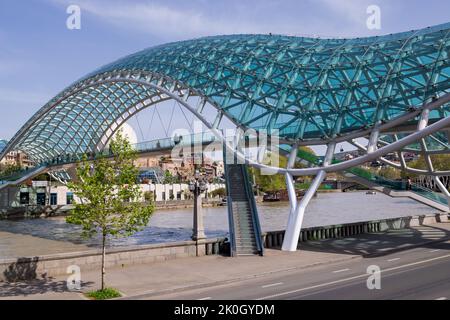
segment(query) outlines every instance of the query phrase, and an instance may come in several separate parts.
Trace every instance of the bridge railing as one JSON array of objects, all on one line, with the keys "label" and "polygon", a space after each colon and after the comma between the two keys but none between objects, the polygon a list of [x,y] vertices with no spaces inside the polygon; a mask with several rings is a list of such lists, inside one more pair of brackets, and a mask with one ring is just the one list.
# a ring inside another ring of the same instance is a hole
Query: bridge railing
[{"label": "bridge railing", "polygon": [[[17,180],[34,170],[44,167],[48,167],[68,164],[80,162],[85,159],[89,161],[104,157],[109,157],[113,155],[109,149],[107,149],[97,152],[78,153],[68,154],[63,154],[47,160],[39,162],[35,167],[27,169],[19,170],[7,175],[0,176],[0,185],[8,183],[8,182]],[[156,151],[173,148],[177,146],[190,146],[199,143],[205,144],[212,143],[217,141],[217,137],[213,134],[209,132],[202,132],[204,133],[194,134],[183,136],[176,136],[172,138],[155,139],[155,140],[133,144],[132,146],[136,151],[141,153],[146,152]]]},{"label": "bridge railing", "polygon": [[[347,170],[346,171],[353,174],[357,176],[376,183],[394,190],[401,191],[410,191],[435,202],[445,205],[447,205],[448,201],[446,197],[442,194],[414,183],[412,184],[410,189],[407,189],[407,185],[404,181],[388,179],[377,175],[372,172],[361,167],[354,167]],[[321,158],[303,149],[300,149],[297,154],[298,157],[307,161],[314,164],[318,165],[322,162]],[[333,160],[333,163],[338,163],[342,161],[337,160]]]}]

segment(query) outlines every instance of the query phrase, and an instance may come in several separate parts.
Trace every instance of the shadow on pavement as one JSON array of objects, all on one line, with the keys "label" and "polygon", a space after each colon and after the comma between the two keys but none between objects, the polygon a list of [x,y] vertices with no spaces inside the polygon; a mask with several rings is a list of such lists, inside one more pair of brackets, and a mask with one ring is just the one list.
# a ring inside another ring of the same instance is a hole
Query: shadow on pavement
[{"label": "shadow on pavement", "polygon": [[[0,281],[0,297],[7,297],[24,296],[49,293],[58,293],[69,292],[66,281],[54,281],[53,278],[47,278],[46,274],[37,275],[37,268],[39,260],[38,256],[33,258],[20,258],[15,262],[8,266],[6,270],[3,273],[3,278],[6,281]],[[92,285],[92,282],[82,283],[82,287],[88,287]]]},{"label": "shadow on pavement", "polygon": [[437,248],[450,251],[450,243],[429,243],[443,240],[450,239],[450,229],[440,228],[436,226],[423,226],[412,229],[391,230],[382,233],[364,234],[337,239],[332,239],[313,241],[299,244],[298,250],[308,251],[327,252],[331,253],[361,255],[365,257],[381,256],[410,247],[419,246]]},{"label": "shadow on pavement", "polygon": [[[21,297],[33,295],[52,293],[60,293],[73,292],[68,289],[66,281],[56,281],[52,278],[43,279],[35,280],[24,282],[0,282],[0,298],[13,297]],[[82,283],[82,289],[90,287],[93,285],[93,282]]]},{"label": "shadow on pavement", "polygon": [[21,281],[32,280],[37,278],[37,273],[36,271],[39,260],[38,256],[33,258],[18,258],[16,262],[9,265],[7,269],[3,273],[4,279],[8,282],[14,282]]}]

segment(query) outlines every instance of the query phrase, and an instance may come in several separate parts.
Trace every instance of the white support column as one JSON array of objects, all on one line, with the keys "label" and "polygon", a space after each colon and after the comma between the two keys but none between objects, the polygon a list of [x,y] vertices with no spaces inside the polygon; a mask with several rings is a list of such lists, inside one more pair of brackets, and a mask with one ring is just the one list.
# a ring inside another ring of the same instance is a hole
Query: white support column
[{"label": "white support column", "polygon": [[[288,219],[288,226],[291,220],[292,221],[297,205],[297,198],[295,188],[295,183],[294,178],[291,173],[286,173],[285,178],[286,176],[286,181],[287,189],[290,205],[290,211]],[[294,168],[296,159],[297,157],[298,145],[294,144],[290,153],[288,160],[287,168],[290,169]]]},{"label": "white support column", "polygon": [[421,114],[421,119],[419,120],[418,127],[418,131],[420,131],[424,129],[428,126],[430,112],[431,111],[427,108],[423,110]]},{"label": "white support column", "polygon": [[[434,172],[434,167],[430,156],[427,152],[427,147],[425,139],[421,139],[421,146],[426,165],[429,172],[430,173]],[[448,206],[450,212],[450,193],[444,185],[438,176],[433,176],[432,178],[440,190],[446,197]],[[418,129],[419,131],[424,129],[428,126],[430,111],[429,109],[424,109],[422,112],[420,122],[419,120]]]},{"label": "white support column", "polygon": [[376,151],[377,149],[378,140],[379,136],[379,130],[377,129],[375,129],[371,134],[369,138],[369,142],[367,148],[367,153],[372,153]]},{"label": "white support column", "polygon": [[[286,251],[295,252],[297,249],[300,234],[303,222],[306,209],[309,203],[325,178],[327,173],[322,169],[316,176],[311,185],[307,191],[305,195],[301,200],[296,206],[294,213],[289,218],[284,240],[283,242],[282,251]],[[329,165],[332,161],[334,154],[336,143],[330,143],[327,149],[323,165],[324,167]]]}]

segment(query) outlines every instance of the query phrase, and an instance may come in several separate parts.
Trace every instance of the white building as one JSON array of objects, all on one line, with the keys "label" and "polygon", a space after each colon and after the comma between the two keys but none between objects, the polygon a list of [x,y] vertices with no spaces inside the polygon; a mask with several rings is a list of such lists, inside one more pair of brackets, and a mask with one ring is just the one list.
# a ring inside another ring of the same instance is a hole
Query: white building
[{"label": "white building", "polygon": [[[0,207],[16,207],[40,205],[63,206],[73,204],[77,199],[73,192],[63,185],[54,185],[50,186],[49,182],[45,181],[34,181],[32,186],[28,186],[13,188],[6,188],[9,190],[0,193]],[[160,202],[165,201],[177,201],[190,199],[191,195],[188,184],[142,184],[141,189],[143,193],[147,192],[151,192],[154,200]],[[202,194],[203,198],[207,197],[209,193],[217,189],[225,188],[225,184],[207,184],[207,192]],[[140,200],[144,201],[144,197]]]}]

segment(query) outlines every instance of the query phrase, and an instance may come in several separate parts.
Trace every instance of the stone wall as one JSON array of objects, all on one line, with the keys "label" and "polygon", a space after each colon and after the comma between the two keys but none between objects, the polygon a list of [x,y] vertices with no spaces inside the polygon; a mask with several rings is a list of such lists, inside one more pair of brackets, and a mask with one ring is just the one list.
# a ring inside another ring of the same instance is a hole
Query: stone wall
[{"label": "stone wall", "polygon": [[[101,267],[101,250],[91,250],[86,252],[58,254],[38,257],[26,257],[15,259],[8,259],[0,260],[0,281],[4,281],[13,282],[22,280],[39,279],[60,275],[67,274],[67,268],[74,265],[79,266],[82,271],[97,270]],[[227,247],[225,244],[225,239],[208,239],[197,243],[193,241],[180,242],[176,243],[147,245],[122,248],[113,248],[107,250],[106,263],[107,268],[166,261],[176,259],[208,255],[216,255],[227,252]]]},{"label": "stone wall", "polygon": [[[448,213],[441,213],[443,214],[404,217],[380,220],[347,224],[302,229],[299,239],[299,243],[304,242],[318,240],[342,238],[362,234],[382,232],[390,230],[398,230],[413,227],[438,223],[448,221]],[[277,248],[281,246],[284,239],[285,231],[274,231],[262,234],[265,248]]]}]

